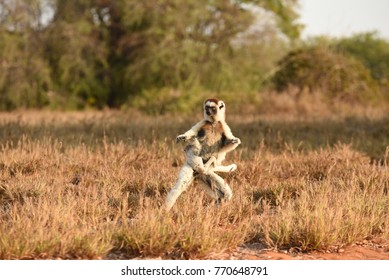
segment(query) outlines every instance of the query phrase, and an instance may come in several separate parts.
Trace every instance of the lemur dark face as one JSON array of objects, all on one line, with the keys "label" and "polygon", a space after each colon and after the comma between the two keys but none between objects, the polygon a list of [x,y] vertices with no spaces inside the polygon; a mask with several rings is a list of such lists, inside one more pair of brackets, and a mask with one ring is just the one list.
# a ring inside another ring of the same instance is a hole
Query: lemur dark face
[{"label": "lemur dark face", "polygon": [[209,105],[209,101],[205,106],[205,111],[208,116],[213,116],[217,114],[217,105],[212,103],[210,104]]},{"label": "lemur dark face", "polygon": [[204,103],[204,115],[215,121],[217,120],[224,119],[225,106],[223,101],[216,99],[212,99],[214,98],[210,99],[207,99]]}]

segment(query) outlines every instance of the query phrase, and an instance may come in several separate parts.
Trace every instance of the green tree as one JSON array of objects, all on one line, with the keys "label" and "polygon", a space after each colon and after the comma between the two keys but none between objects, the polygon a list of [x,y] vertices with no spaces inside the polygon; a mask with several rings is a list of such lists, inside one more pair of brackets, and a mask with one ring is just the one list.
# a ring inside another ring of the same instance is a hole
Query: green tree
[{"label": "green tree", "polygon": [[26,1],[16,0],[12,1],[8,0],[0,0],[0,109],[13,109],[17,107],[23,107],[25,108],[46,106],[48,102],[47,94],[51,86],[50,69],[44,58],[44,45],[41,32],[42,24],[41,18],[44,7],[39,0],[32,0]]},{"label": "green tree", "polygon": [[355,59],[334,52],[327,47],[320,46],[306,47],[291,51],[279,62],[279,70],[274,76],[273,80],[278,91],[285,91],[289,86],[293,86],[303,90],[307,88],[310,92],[319,91],[323,93],[330,99],[342,99],[346,101],[357,102],[363,102],[375,100],[379,95],[377,84],[371,77],[369,72],[362,63]]},{"label": "green tree", "polygon": [[265,9],[270,11],[274,14],[277,21],[278,26],[283,34],[285,34],[289,39],[294,40],[299,38],[302,30],[303,29],[303,25],[297,22],[299,15],[297,11],[299,5],[298,0],[256,0],[252,1],[242,1],[247,2],[255,4]]},{"label": "green tree", "polygon": [[[133,97],[147,91],[155,95],[162,89],[187,89],[198,88],[214,91],[235,91],[239,89],[257,89],[263,75],[275,60],[276,50],[268,57],[268,51],[282,48],[280,33],[293,40],[298,37],[300,26],[295,22],[297,5],[296,0],[274,0],[270,1],[248,0],[209,0],[205,1],[189,0],[66,0],[0,0],[0,48],[1,52],[0,95],[7,107],[37,107],[48,105],[63,108],[105,107],[119,107]],[[261,9],[272,15],[270,22],[275,31],[264,39],[267,17],[262,18],[255,15],[255,9]],[[255,24],[261,26],[263,33],[251,34],[251,39],[247,40],[247,35]]]},{"label": "green tree", "polygon": [[377,32],[367,32],[365,33],[358,33],[349,37],[337,38],[332,38],[323,36],[311,38],[304,43],[308,46],[315,47],[321,46],[327,48],[336,53],[358,61],[366,67],[370,76],[378,86],[381,92],[389,99],[389,41],[386,39],[380,38]]},{"label": "green tree", "polygon": [[[237,37],[247,31],[254,22],[255,18],[252,12],[253,7],[259,5],[264,9],[269,9],[282,19],[278,21],[282,26],[282,31],[288,30],[287,34],[293,37],[297,36],[297,26],[293,34],[294,18],[291,13],[296,10],[296,1],[274,1],[270,4],[266,1],[237,1],[215,0],[210,1],[182,0],[171,0],[157,1],[153,0],[139,1],[126,1],[117,18],[115,27],[124,26],[120,32],[109,32],[109,34],[118,34],[115,41],[121,48],[114,47],[117,58],[126,61],[121,64],[115,63],[120,68],[114,73],[124,73],[120,86],[127,88],[126,93],[138,93],[151,88],[160,88],[167,87],[178,88],[182,87],[186,88],[199,87],[212,91],[235,90],[248,84],[252,85],[252,89],[258,88],[261,78],[258,74],[263,63],[257,55],[262,49],[258,47],[258,42],[266,42],[257,37],[255,42],[251,40],[250,49],[246,43],[244,48],[240,48],[236,43]],[[125,98],[128,96],[114,92]],[[286,28],[288,20],[290,30]],[[113,98],[121,102],[120,98]]]},{"label": "green tree", "polygon": [[90,107],[102,108],[106,105],[109,92],[107,53],[106,44],[102,37],[98,26],[94,23],[93,14],[90,8],[93,2],[88,0],[80,1],[64,1],[56,0],[53,4],[53,18],[49,25],[46,27],[45,34],[46,57],[50,64],[52,71],[52,76],[55,86],[51,96],[51,101],[54,106],[65,107],[75,109]]},{"label": "green tree", "polygon": [[360,61],[370,70],[372,77],[376,80],[383,86],[387,87],[389,84],[389,42],[386,40],[379,37],[377,32],[368,32],[354,35],[354,36],[337,40],[333,43],[333,47],[337,52],[354,57]]}]

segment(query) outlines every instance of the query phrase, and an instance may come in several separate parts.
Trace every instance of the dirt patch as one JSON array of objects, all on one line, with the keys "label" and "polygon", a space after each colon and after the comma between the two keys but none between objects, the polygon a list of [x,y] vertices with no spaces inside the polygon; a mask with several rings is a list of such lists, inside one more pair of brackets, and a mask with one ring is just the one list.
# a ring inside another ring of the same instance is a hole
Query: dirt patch
[{"label": "dirt patch", "polygon": [[213,259],[218,260],[222,259],[229,260],[389,260],[389,239],[383,239],[379,238],[372,240],[366,240],[347,246],[339,248],[331,248],[324,251],[314,251],[306,253],[300,251],[296,248],[292,248],[288,250],[280,250],[266,249],[263,245],[258,243],[244,245],[246,246],[239,247],[231,252],[210,255],[207,259]]},{"label": "dirt patch", "polygon": [[[342,247],[333,247],[326,250],[306,252],[300,252],[298,248],[291,248],[288,250],[278,250],[266,248],[262,243],[256,243],[246,244],[228,252],[218,253],[213,253],[202,259],[209,260],[389,260],[389,239],[376,238],[371,240],[364,240],[348,246]],[[159,260],[168,259],[170,258],[158,257],[144,257],[130,258],[125,253],[115,252],[109,254],[106,259],[150,259]]]}]

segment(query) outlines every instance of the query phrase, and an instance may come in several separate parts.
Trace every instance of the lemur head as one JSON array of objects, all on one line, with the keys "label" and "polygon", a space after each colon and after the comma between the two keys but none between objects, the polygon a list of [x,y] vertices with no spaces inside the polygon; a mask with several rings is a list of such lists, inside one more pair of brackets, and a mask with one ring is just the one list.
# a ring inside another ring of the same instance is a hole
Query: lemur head
[{"label": "lemur head", "polygon": [[212,122],[223,121],[225,120],[225,105],[223,101],[215,98],[211,98],[204,101],[204,118],[208,121]]}]

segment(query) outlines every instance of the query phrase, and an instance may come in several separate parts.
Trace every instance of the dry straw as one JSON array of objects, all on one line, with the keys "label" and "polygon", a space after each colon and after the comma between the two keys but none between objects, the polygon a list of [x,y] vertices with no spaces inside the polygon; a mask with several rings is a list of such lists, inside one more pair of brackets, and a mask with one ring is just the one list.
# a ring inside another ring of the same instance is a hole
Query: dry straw
[{"label": "dry straw", "polygon": [[161,210],[167,193],[173,185],[184,158],[182,147],[174,143],[175,136],[187,128],[187,123],[171,117],[150,118],[131,113],[107,112],[73,113],[23,112],[0,115],[0,259],[56,258],[75,259],[79,258],[90,259],[126,257],[203,258],[212,253],[227,252],[244,243],[259,242],[269,247],[284,248],[298,247],[302,250],[321,249],[335,245],[340,246],[372,237],[389,237],[389,185],[387,120],[363,118],[306,121],[297,118],[284,121],[273,118],[252,117],[238,118],[231,116],[230,126],[243,143],[241,147],[229,155],[227,162],[235,162],[239,168],[235,173],[225,177],[235,192],[231,202],[216,207],[196,184],[181,196],[169,214]]}]

